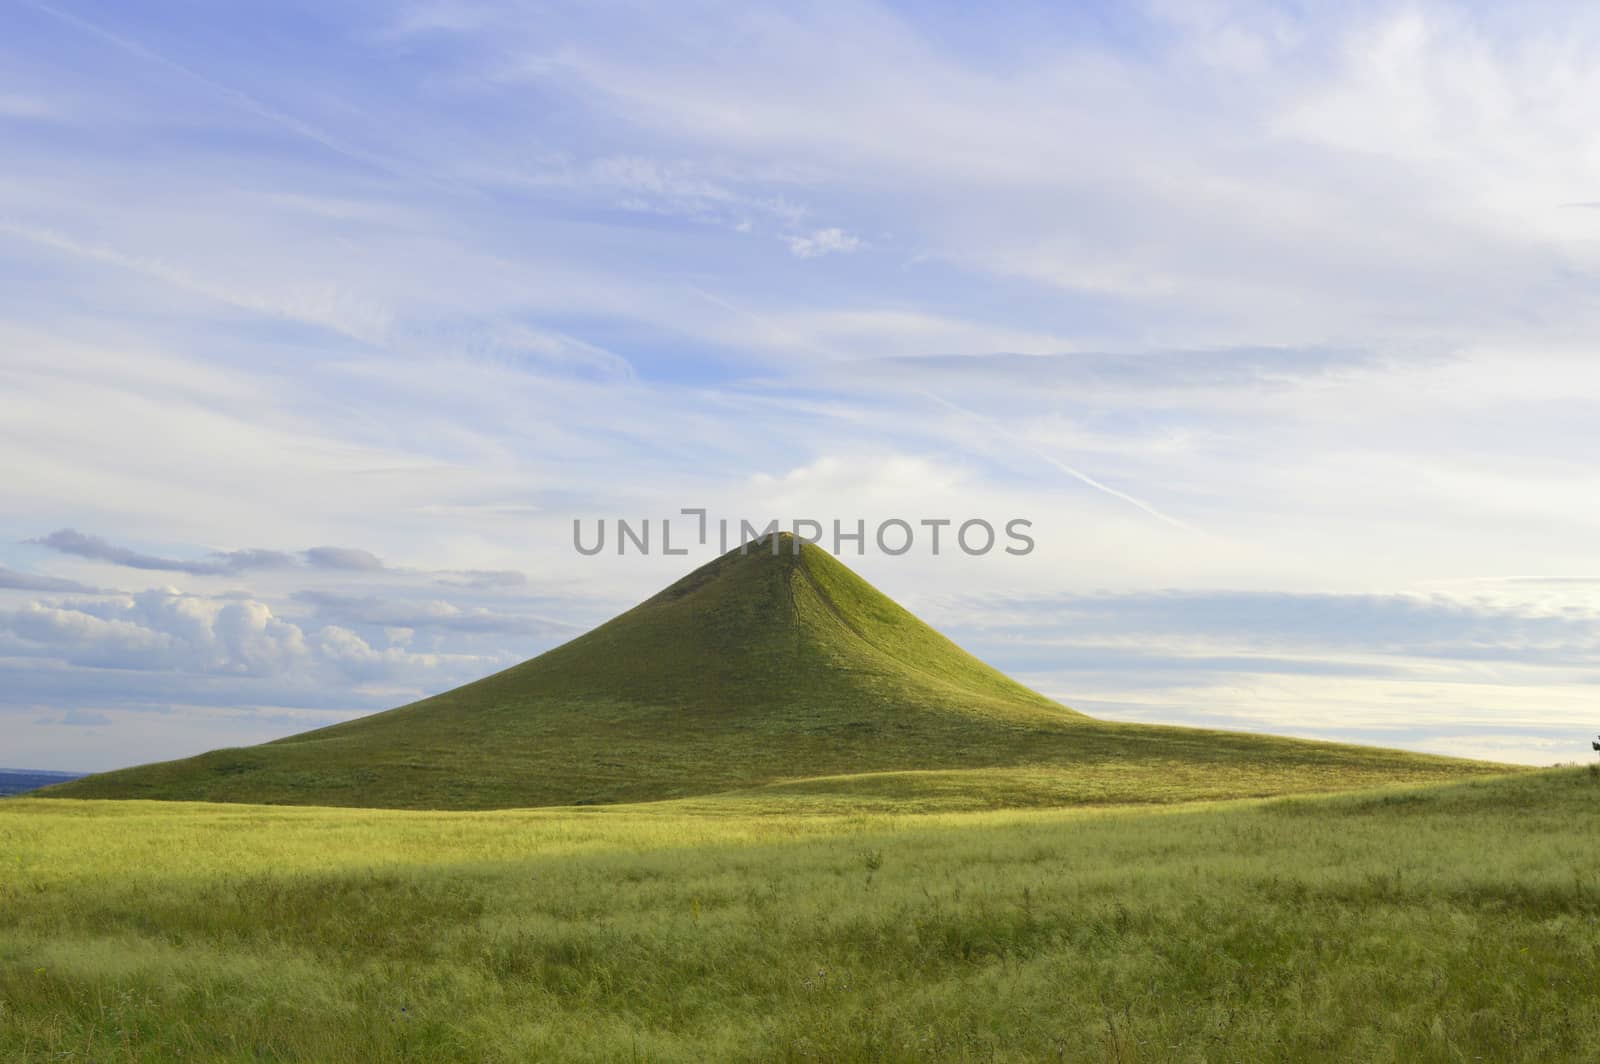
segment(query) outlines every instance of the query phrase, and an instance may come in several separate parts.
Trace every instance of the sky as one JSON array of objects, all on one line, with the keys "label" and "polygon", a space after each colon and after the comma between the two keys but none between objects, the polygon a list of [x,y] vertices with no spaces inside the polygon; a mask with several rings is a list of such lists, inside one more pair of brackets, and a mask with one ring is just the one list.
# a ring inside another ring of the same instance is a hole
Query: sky
[{"label": "sky", "polygon": [[845,551],[848,564],[971,651],[1066,704],[1104,718],[1236,728],[1542,764],[1583,759],[1600,721],[1600,128],[1600,12],[1591,5],[1177,3],[962,5],[958,4],[118,3],[16,0],[0,6],[0,765],[84,772],[262,741],[415,700],[533,656],[624,610],[716,552],[580,555],[572,523],[667,518],[698,506],[715,520],[1030,520],[1031,554]]}]

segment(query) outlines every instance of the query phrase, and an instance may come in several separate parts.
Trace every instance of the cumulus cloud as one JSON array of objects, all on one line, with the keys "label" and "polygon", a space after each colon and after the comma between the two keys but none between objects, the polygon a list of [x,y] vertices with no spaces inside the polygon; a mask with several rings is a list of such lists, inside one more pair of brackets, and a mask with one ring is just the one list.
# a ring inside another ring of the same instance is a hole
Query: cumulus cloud
[{"label": "cumulus cloud", "polygon": [[80,609],[47,607],[39,603],[33,603],[0,618],[0,622],[22,639],[58,649],[63,657],[73,664],[122,668],[160,668],[171,663],[170,653],[179,642],[170,634],[150,629],[130,620],[108,619]]},{"label": "cumulus cloud", "polygon": [[170,588],[62,605],[33,602],[23,608],[0,614],[0,629],[43,653],[77,666],[112,669],[174,671],[202,675],[292,679],[304,683],[335,676],[362,680],[424,673],[443,664],[478,660],[473,655],[412,653],[398,643],[383,651],[373,650],[358,633],[331,623],[309,633],[298,624],[277,615],[268,604],[249,598],[193,595]]},{"label": "cumulus cloud", "polygon": [[373,648],[359,633],[337,625],[326,625],[317,635],[317,647],[322,658],[336,666],[346,675],[359,680],[378,679],[394,675],[401,668],[434,667],[441,663],[438,655],[413,652],[398,644],[382,649]]},{"label": "cumulus cloud", "polygon": [[226,598],[206,598],[169,589],[156,589],[133,595],[76,603],[70,607],[33,603],[9,614],[9,628],[22,638],[50,647],[73,663],[103,667],[145,669],[175,669],[228,674],[261,675],[281,673],[307,661],[304,633],[295,624],[278,618],[263,602]]}]

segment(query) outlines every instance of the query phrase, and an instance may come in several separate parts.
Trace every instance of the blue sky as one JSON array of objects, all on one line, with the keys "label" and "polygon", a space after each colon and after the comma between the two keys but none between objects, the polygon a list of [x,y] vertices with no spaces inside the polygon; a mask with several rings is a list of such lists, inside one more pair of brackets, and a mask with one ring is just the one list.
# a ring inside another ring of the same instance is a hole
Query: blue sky
[{"label": "blue sky", "polygon": [[648,595],[699,558],[579,557],[570,546],[573,518],[658,517],[695,505],[735,518],[1027,517],[1039,547],[1028,557],[849,557],[859,571],[982,656],[1073,706],[1110,717],[1257,729],[1542,763],[1585,756],[1600,677],[1600,417],[1600,130],[1600,17],[1580,6],[1185,4],[1017,5],[978,16],[966,5],[121,4],[17,2],[0,11],[0,765],[89,770],[262,740],[407,701],[536,654]]}]

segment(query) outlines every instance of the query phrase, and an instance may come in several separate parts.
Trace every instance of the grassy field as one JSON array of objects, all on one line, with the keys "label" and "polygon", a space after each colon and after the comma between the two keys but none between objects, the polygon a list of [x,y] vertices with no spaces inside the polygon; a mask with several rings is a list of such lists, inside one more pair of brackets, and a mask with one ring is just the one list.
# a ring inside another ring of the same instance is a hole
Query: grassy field
[{"label": "grassy field", "polygon": [[1167,807],[900,813],[848,788],[588,809],[450,813],[22,799],[0,802],[0,1059],[26,1061],[214,1060],[644,1060],[1543,1061],[1600,1060],[1600,776],[1572,769],[1344,795]]},{"label": "grassy field", "polygon": [[[62,797],[141,798],[423,809],[481,809],[650,801],[765,788],[826,790],[866,797],[925,785],[934,804],[1037,806],[1082,801],[1133,801],[1356,788],[1387,783],[1440,781],[1504,768],[1396,751],[1233,733],[1103,722],[1074,712],[1022,686],[962,651],[816,546],[792,554],[784,538],[778,556],[763,548],[725,555],[592,632],[512,669],[415,704],[269,744],[94,776],[56,789]],[[998,780],[1004,769],[1005,785],[972,787],[971,779]]]},{"label": "grassy field", "polygon": [[1600,1059],[1600,1017],[1591,1009],[1600,897],[1595,850],[1600,779],[1580,770],[1539,774],[1440,757],[1272,737],[1094,721],[1029,690],[966,654],[820,550],[791,553],[727,554],[598,629],[506,672],[403,708],[273,743],[96,776],[0,804],[0,1060],[424,1061],[1421,1060]]}]

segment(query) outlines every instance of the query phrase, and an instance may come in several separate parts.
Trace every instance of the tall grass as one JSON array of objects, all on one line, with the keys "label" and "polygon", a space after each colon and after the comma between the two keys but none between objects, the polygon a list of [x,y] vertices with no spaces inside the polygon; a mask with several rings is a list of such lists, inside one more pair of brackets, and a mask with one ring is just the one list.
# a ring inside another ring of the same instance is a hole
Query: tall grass
[{"label": "tall grass", "polygon": [[432,813],[14,800],[0,805],[0,1060],[1105,1060],[1600,1060],[1595,974],[1600,967],[1600,780],[1568,770],[1436,788],[1166,809],[915,814],[852,811],[837,800],[799,814],[771,814],[752,801],[534,812]]}]

